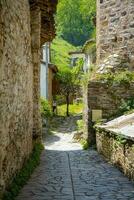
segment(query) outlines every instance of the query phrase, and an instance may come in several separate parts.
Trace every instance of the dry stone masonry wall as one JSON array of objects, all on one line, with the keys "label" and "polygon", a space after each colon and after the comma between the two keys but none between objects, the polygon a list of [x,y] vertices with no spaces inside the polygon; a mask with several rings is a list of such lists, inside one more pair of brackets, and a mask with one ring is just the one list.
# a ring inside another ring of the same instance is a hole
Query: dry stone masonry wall
[{"label": "dry stone masonry wall", "polygon": [[134,180],[134,138],[119,136],[117,136],[114,132],[110,131],[105,130],[107,129],[101,129],[101,128],[97,130],[96,138],[97,142],[97,149],[99,153],[103,155],[106,159],[116,166],[127,176],[131,179]]},{"label": "dry stone masonry wall", "polygon": [[127,101],[130,97],[134,97],[134,83],[130,84],[131,85],[127,84],[126,85],[121,83],[119,84],[114,84],[110,86],[105,82],[95,81],[91,82],[90,82],[88,86],[88,103],[89,111],[96,110],[102,110],[102,117],[103,119],[107,119],[111,116],[117,113],[118,109],[121,105],[122,100],[123,100]]},{"label": "dry stone masonry wall", "polygon": [[98,48],[97,56],[97,60],[98,64],[105,64],[105,66],[113,66],[117,67],[118,65],[122,65],[122,67],[129,67],[130,69],[134,69],[134,1],[132,0],[97,0],[97,50]]},{"label": "dry stone masonry wall", "polygon": [[101,81],[90,81],[88,85],[87,93],[84,93],[84,102],[86,102],[86,104],[84,107],[84,113],[83,117],[85,122],[85,132],[88,136],[89,140],[89,142],[94,143],[95,143],[95,139],[94,130],[92,127],[93,127],[94,123],[92,120],[92,111],[95,110],[101,110],[102,112],[102,117],[103,119],[107,119],[112,116],[118,113],[118,109],[121,105],[122,100],[123,100],[127,101],[130,97],[134,97],[134,83],[128,84],[114,84],[110,86],[105,82]]},{"label": "dry stone masonry wall", "polygon": [[[126,69],[129,70],[134,70],[134,0],[97,0],[97,58],[98,72],[103,74],[104,73],[115,72]],[[129,88],[123,85],[113,84],[112,87],[108,85],[102,81],[94,81],[89,82],[88,86],[87,91],[84,95],[85,105],[88,100],[88,108],[86,104],[84,118],[86,123],[85,125],[85,129],[89,135],[89,140],[94,140],[94,136],[91,134],[93,130],[92,127],[92,110],[97,109],[102,110],[103,117],[106,118],[117,110],[121,99],[126,99],[134,95],[134,84],[132,83]]]},{"label": "dry stone masonry wall", "polygon": [[1,1],[0,24],[0,38],[2,38],[0,44],[0,106],[0,189],[3,190],[10,179],[18,169],[20,169],[23,163],[25,158],[27,158],[32,149],[32,138],[33,116],[33,100],[32,96],[33,92],[33,80],[31,47],[30,24],[30,17],[29,6],[28,1],[19,1],[15,0],[14,3],[9,0],[5,1]]},{"label": "dry stone masonry wall", "polygon": [[16,0],[1,0],[0,3],[0,196],[8,185],[14,176],[20,169],[32,150],[35,139],[41,140],[41,129],[39,109],[39,99],[40,93],[39,89],[40,63],[40,48],[42,43],[52,40],[55,34],[54,21],[53,15],[56,8],[57,1],[55,0],[40,1]]},{"label": "dry stone masonry wall", "polygon": [[[126,69],[132,71],[134,70],[134,0],[97,0],[97,63],[99,67],[98,73],[104,73],[113,72],[120,73],[120,70]],[[107,118],[111,115],[115,113],[118,109],[121,103],[121,99],[127,100],[130,97],[134,97],[134,83],[132,82],[127,85],[121,82],[120,84],[114,83],[109,85],[106,81],[94,81],[89,82],[88,87],[87,97],[88,101],[88,108],[86,117],[88,118],[88,122],[87,126],[89,133],[89,139],[93,140],[92,139],[93,135],[93,130],[89,129],[92,127],[92,110],[102,110],[102,118]],[[133,132],[131,133],[131,137],[128,137],[128,131],[130,131],[130,127],[133,123],[128,124],[127,136],[123,134],[124,128],[122,132],[111,131],[101,127],[97,128],[96,133],[96,140],[97,148],[98,152],[104,155],[106,159],[114,164],[122,170],[129,178],[134,180],[134,143]],[[118,124],[115,130],[120,125]],[[114,120],[118,122],[118,119]]]}]

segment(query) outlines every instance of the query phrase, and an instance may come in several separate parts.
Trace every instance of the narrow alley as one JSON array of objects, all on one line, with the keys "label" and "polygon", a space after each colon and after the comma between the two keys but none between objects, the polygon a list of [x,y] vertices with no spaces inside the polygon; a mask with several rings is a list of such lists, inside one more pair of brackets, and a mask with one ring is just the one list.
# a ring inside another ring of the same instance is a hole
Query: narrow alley
[{"label": "narrow alley", "polygon": [[134,200],[134,0],[12,0],[0,0],[0,200]]},{"label": "narrow alley", "polygon": [[72,117],[63,119],[59,117],[56,125],[56,121],[52,123],[52,129],[45,139],[45,149],[41,157],[41,161],[39,167],[35,171],[27,184],[22,190],[17,200],[58,200],[134,200],[134,187],[132,183],[117,169],[110,164],[107,163],[94,149],[90,149],[86,151],[82,149],[81,144],[73,142],[73,137],[76,127],[75,125],[76,119]]}]

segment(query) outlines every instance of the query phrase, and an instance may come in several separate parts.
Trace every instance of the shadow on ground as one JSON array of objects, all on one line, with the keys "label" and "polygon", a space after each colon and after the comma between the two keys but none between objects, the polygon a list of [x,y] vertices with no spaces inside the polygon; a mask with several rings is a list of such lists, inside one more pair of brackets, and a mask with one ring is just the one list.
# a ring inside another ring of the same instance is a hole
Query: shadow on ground
[{"label": "shadow on ground", "polygon": [[[45,134],[45,148],[46,150],[42,153],[40,165],[35,171],[31,178],[27,184],[22,190],[17,200],[22,200],[26,199],[33,200],[134,200],[134,184],[127,179],[120,171],[111,165],[106,162],[95,150],[91,149],[86,151],[82,150],[81,145],[78,143],[73,142],[73,132],[76,128],[76,121],[80,118],[77,116],[63,119],[57,117],[53,119],[53,126],[52,130],[55,130],[56,134]],[[56,121],[57,123],[55,127]]]},{"label": "shadow on ground", "polygon": [[47,125],[43,127],[43,140],[45,140],[45,138],[46,138],[50,135],[55,135],[57,133],[61,133],[65,134],[67,133],[71,133],[77,130],[77,120],[78,120],[82,119],[82,115],[80,114],[78,115],[66,117],[62,116],[55,116],[47,122]]},{"label": "shadow on ground", "polygon": [[104,161],[103,159],[96,151],[92,150],[85,151],[81,150],[69,150],[67,151],[49,150],[46,149],[42,154],[40,166],[35,171],[27,185],[23,189],[20,194],[17,200],[22,200],[26,199],[35,200],[93,200],[134,200],[134,185],[117,169]]}]

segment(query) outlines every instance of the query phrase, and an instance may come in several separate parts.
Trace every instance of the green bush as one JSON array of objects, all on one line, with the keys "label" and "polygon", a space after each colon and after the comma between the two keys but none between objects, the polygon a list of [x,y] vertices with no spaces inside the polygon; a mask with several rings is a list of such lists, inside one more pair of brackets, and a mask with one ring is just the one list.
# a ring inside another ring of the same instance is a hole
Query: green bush
[{"label": "green bush", "polygon": [[121,102],[121,103],[117,111],[118,112],[116,112],[110,116],[109,116],[108,120],[113,120],[113,119],[121,116],[122,115],[127,114],[134,113],[134,97],[129,97],[131,98],[127,98],[129,99],[127,100],[122,99]]},{"label": "green bush", "polygon": [[41,113],[42,117],[47,118],[52,117],[52,109],[50,104],[46,99],[42,98],[41,99]]},{"label": "green bush", "polygon": [[20,190],[27,182],[34,170],[39,164],[40,162],[40,157],[41,153],[44,148],[45,147],[41,144],[36,144],[30,157],[24,165],[20,172],[19,172],[13,180],[9,187],[7,189],[4,195],[2,200],[15,200],[15,197],[19,194]]},{"label": "green bush", "polygon": [[133,72],[126,70],[124,71],[122,71],[114,73],[111,72],[106,74],[97,74],[97,78],[96,76],[97,80],[107,81],[106,82],[111,85],[116,84],[130,84],[133,80],[134,82],[134,72]]},{"label": "green bush", "polygon": [[132,110],[134,110],[134,97],[132,97],[127,100],[128,101],[122,100],[121,102],[121,106],[119,108],[119,113],[122,113],[120,114],[131,111]]}]

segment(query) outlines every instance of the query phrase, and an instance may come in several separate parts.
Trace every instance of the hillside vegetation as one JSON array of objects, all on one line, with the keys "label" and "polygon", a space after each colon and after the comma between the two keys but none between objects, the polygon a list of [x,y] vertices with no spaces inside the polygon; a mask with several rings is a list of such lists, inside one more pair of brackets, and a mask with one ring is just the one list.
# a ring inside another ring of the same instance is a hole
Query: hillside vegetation
[{"label": "hillside vegetation", "polygon": [[70,66],[70,57],[68,53],[71,51],[75,51],[76,50],[76,46],[75,48],[74,46],[70,44],[66,41],[62,39],[57,37],[57,38],[54,39],[51,46],[51,55],[52,63],[53,63],[60,69],[66,68],[66,67]]},{"label": "hillside vegetation", "polygon": [[94,0],[59,0],[58,7],[57,5],[56,23],[57,35],[75,46],[80,46],[84,44],[86,40],[87,40],[93,37],[93,34],[95,37],[95,26],[96,6],[96,1]]}]

